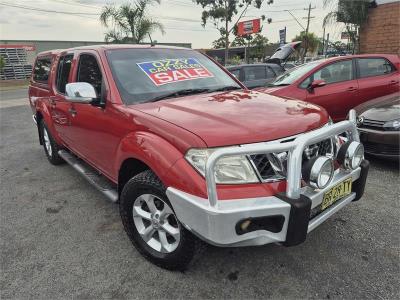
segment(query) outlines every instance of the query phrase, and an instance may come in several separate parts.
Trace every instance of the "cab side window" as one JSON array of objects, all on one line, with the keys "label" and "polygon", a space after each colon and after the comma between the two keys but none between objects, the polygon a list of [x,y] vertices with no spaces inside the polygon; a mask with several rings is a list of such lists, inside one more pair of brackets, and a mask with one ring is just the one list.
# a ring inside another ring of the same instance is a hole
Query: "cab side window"
[{"label": "cab side window", "polygon": [[81,54],[79,60],[79,62],[77,78],[77,82],[86,82],[90,84],[96,89],[97,95],[101,95],[102,79],[102,74],[96,58],[92,55],[88,54]]},{"label": "cab side window", "polygon": [[38,58],[33,69],[33,79],[35,82],[44,83],[48,83],[49,76],[52,60],[51,62],[51,58],[46,57],[44,58]]},{"label": "cab side window", "polygon": [[60,93],[65,94],[65,88],[67,83],[68,83],[70,71],[72,66],[73,54],[67,54],[69,55],[62,56],[59,61],[57,69],[56,86],[57,91]]},{"label": "cab side window", "polygon": [[394,67],[387,60],[383,58],[361,58],[357,60],[359,72],[359,77],[362,78],[381,75],[388,74],[394,71]]}]

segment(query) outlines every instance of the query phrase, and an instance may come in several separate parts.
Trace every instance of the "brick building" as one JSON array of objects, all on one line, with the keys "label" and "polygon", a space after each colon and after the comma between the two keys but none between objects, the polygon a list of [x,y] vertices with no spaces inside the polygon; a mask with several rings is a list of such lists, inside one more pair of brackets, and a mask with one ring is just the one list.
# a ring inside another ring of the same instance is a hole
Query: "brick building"
[{"label": "brick building", "polygon": [[396,54],[400,55],[400,0],[375,0],[374,3],[370,9],[368,16],[368,21],[362,27],[360,31],[360,53],[379,53]]}]

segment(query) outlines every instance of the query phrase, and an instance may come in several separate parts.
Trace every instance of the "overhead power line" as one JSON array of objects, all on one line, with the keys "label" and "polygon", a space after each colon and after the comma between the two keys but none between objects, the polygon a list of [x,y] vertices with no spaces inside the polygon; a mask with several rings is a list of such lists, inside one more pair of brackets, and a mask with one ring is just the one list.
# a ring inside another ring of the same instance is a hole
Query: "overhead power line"
[{"label": "overhead power line", "polygon": [[[100,13],[75,12],[71,12],[52,10],[38,8],[24,5],[20,5],[8,3],[0,2],[0,5],[16,8],[28,10],[38,11],[42,12],[51,13],[55,13],[69,15],[85,17],[86,16],[100,16]],[[197,20],[187,18],[163,16],[155,15],[154,17],[167,20],[175,21],[190,22],[199,23],[199,21]],[[88,17],[86,18],[93,19],[97,19]]]},{"label": "overhead power line", "polygon": [[37,8],[29,6],[13,4],[9,3],[0,2],[0,5],[16,8],[31,10],[45,12],[52,13],[56,13],[70,15],[76,15],[80,16],[87,15],[100,15],[97,13],[88,13],[70,12],[60,11],[52,10]]},{"label": "overhead power line", "polygon": [[78,3],[79,2],[74,2],[63,0],[50,0],[50,1],[61,4],[64,4],[77,7],[82,7],[91,8],[102,9],[100,8],[102,7],[93,5]]}]

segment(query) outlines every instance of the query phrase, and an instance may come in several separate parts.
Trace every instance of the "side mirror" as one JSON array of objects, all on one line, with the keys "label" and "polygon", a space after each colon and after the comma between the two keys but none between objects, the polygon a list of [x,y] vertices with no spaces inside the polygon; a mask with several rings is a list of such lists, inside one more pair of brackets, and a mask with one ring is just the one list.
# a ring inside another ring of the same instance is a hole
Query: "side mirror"
[{"label": "side mirror", "polygon": [[326,84],[327,83],[323,80],[314,80],[308,87],[307,89],[310,91],[314,90],[315,88],[325,86]]},{"label": "side mirror", "polygon": [[93,102],[98,97],[94,88],[91,84],[84,82],[77,82],[75,83],[68,83],[66,86],[66,100],[77,103],[85,103],[89,104]]}]

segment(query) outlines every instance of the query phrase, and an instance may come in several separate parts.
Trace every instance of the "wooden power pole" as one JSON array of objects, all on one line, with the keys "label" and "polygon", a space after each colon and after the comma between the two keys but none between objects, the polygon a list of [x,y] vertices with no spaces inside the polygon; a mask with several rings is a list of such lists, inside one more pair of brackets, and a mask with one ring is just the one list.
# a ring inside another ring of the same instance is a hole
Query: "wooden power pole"
[{"label": "wooden power pole", "polygon": [[307,25],[305,31],[304,51],[302,62],[304,63],[304,61],[306,54],[307,53],[309,44],[308,39],[308,35],[310,22],[311,16],[311,10],[314,9],[315,9],[315,7],[311,7],[311,3],[310,3],[308,8],[305,8],[305,10],[308,10],[307,23]]}]

